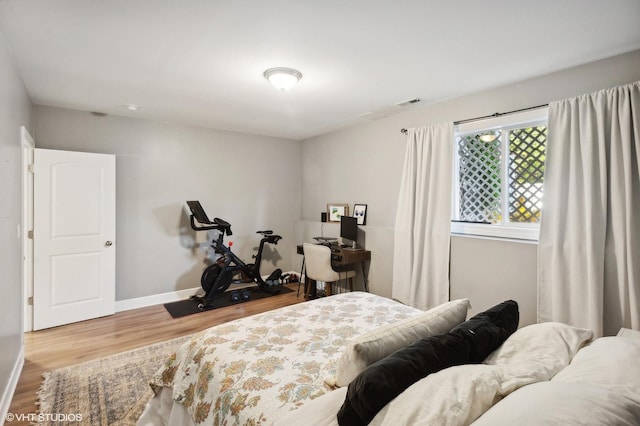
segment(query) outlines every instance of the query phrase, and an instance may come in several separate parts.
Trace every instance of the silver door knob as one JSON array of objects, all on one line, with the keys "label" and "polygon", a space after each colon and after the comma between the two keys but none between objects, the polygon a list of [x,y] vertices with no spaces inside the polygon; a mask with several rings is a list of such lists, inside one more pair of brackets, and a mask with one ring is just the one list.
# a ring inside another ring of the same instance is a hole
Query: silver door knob
[{"label": "silver door knob", "polygon": [[105,246],[109,247],[112,246],[113,243],[111,242],[113,241],[109,241],[109,240],[105,242]]}]

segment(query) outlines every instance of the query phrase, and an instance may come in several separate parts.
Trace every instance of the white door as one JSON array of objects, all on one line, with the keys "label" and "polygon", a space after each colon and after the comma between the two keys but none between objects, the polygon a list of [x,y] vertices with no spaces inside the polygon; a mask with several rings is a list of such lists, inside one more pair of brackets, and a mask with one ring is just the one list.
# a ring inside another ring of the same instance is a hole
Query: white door
[{"label": "white door", "polygon": [[107,315],[115,313],[115,156],[111,155],[65,151],[35,149],[34,162],[34,260],[33,325],[36,330]]}]

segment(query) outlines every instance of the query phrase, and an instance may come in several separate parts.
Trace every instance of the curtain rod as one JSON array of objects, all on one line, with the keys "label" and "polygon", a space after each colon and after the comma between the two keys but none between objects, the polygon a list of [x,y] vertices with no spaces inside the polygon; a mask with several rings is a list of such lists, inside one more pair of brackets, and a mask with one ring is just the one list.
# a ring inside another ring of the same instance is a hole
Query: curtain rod
[{"label": "curtain rod", "polygon": [[[546,107],[549,105],[547,104],[542,104],[540,105],[514,110],[502,113],[498,112],[490,115],[483,116],[467,119],[456,121],[452,124],[457,125],[475,121],[491,118],[494,118],[502,116],[535,109]],[[408,129],[402,128],[400,132],[407,135]]]}]

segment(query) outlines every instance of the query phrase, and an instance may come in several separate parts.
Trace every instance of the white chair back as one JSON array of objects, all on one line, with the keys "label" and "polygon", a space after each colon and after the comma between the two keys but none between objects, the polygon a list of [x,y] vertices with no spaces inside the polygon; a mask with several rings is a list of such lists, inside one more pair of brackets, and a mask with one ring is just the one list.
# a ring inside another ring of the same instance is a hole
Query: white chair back
[{"label": "white chair back", "polygon": [[338,273],[334,271],[331,265],[331,250],[329,247],[317,244],[304,243],[303,248],[305,260],[306,274],[309,278],[317,281],[330,282],[338,281],[340,277]]}]

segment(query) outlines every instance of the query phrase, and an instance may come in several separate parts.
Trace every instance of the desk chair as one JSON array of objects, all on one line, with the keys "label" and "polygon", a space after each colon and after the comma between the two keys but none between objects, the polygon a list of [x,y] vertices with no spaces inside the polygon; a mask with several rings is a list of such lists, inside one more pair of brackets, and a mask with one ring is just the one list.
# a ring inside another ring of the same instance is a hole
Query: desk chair
[{"label": "desk chair", "polygon": [[356,274],[354,270],[336,271],[332,268],[331,259],[331,249],[326,246],[308,243],[304,243],[303,247],[306,269],[306,278],[317,281],[322,281],[326,283],[325,292],[327,296],[331,296],[332,283],[339,281],[346,278],[349,280],[349,289],[353,291],[353,278]]}]

